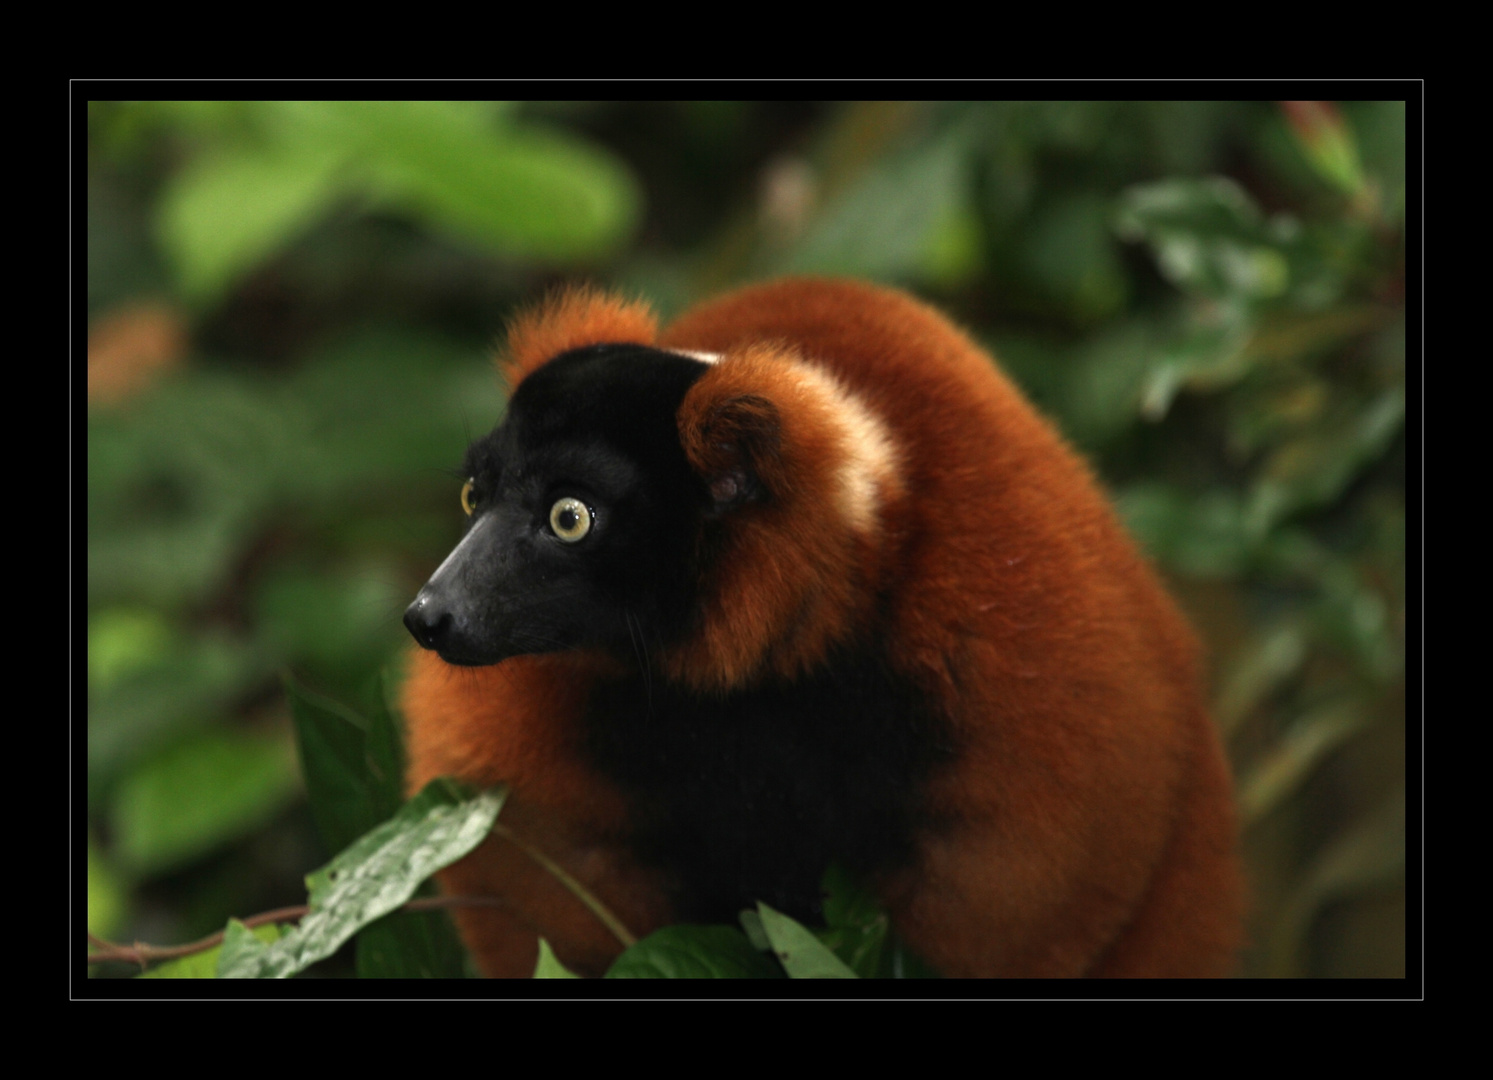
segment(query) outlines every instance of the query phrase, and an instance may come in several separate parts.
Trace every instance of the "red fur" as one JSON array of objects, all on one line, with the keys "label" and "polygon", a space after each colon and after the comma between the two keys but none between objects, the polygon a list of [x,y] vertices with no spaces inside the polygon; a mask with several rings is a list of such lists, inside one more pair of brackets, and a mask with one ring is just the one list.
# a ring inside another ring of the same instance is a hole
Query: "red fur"
[{"label": "red fur", "polygon": [[[913,949],[949,976],[1220,975],[1230,972],[1240,937],[1242,899],[1228,768],[1205,708],[1197,645],[1189,629],[1118,523],[1087,468],[977,347],[939,315],[901,293],[850,282],[790,280],[744,289],[686,313],[657,338],[660,347],[724,354],[688,394],[678,417],[687,456],[712,487],[728,493],[740,468],[754,469],[771,496],[733,509],[724,556],[701,587],[702,633],[663,659],[668,676],[699,688],[731,689],[767,672],[790,675],[820,660],[828,646],[884,611],[883,633],[901,672],[948,708],[960,757],[933,777],[928,794],[939,830],[921,838],[917,862],[875,883],[896,927]],[[669,920],[661,886],[627,857],[624,804],[610,784],[579,766],[570,746],[583,689],[602,661],[586,656],[520,657],[489,669],[456,670],[422,653],[405,689],[414,786],[438,774],[513,785],[503,821],[565,865],[639,933]],[[508,914],[465,913],[462,927],[487,974],[528,974],[537,931],[584,971],[599,972],[620,947],[507,840],[496,839],[445,877],[446,888],[504,896]],[[632,342],[643,329],[634,308],[588,297],[551,306],[516,330],[511,349],[520,375],[614,320]],[[882,425],[892,455],[871,471],[864,519],[848,528],[845,512],[846,420],[833,406],[848,394]],[[833,377],[804,379],[805,362]]]},{"label": "red fur", "polygon": [[663,658],[670,676],[696,689],[728,691],[768,672],[792,678],[824,657],[826,650],[871,612],[880,539],[847,528],[837,505],[836,473],[847,461],[834,404],[799,376],[804,361],[787,345],[754,343],[732,348],[689,391],[678,415],[682,441],[692,465],[707,478],[742,464],[758,476],[772,497],[737,509],[710,577],[698,584],[703,628],[699,636]]},{"label": "red fur", "polygon": [[609,781],[578,765],[569,720],[579,713],[589,682],[607,668],[607,661],[581,653],[515,657],[492,667],[458,668],[423,650],[414,654],[401,700],[408,725],[408,781],[412,792],[437,776],[456,776],[476,786],[510,785],[497,834],[439,878],[447,894],[498,898],[501,908],[459,907],[452,915],[484,973],[492,977],[526,977],[533,973],[541,933],[573,969],[599,975],[621,949],[617,939],[530,855],[504,834],[512,834],[586,883],[625,925],[642,933],[669,921],[658,884],[633,866],[625,851],[626,806]]},{"label": "red fur", "polygon": [[657,334],[657,321],[647,303],[627,300],[592,288],[581,287],[555,292],[535,308],[520,313],[510,326],[507,341],[507,356],[503,366],[509,386],[514,387],[530,372],[560,353],[585,346],[608,343],[652,344]]}]

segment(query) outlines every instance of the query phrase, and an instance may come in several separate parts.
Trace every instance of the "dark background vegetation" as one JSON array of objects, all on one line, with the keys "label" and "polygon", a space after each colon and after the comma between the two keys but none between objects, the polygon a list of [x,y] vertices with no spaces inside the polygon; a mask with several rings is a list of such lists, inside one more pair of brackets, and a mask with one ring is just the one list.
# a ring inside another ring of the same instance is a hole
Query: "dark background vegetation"
[{"label": "dark background vegetation", "polygon": [[490,354],[510,312],[555,283],[585,278],[647,295],[665,317],[724,287],[784,272],[846,273],[904,286],[944,308],[987,344],[1099,470],[1135,532],[1164,570],[1210,647],[1217,717],[1236,767],[1254,895],[1249,976],[1399,976],[1406,974],[1406,104],[1402,102],[729,102],[307,103],[94,101],[87,105],[87,689],[86,824],[88,929],[102,939],[176,944],[222,929],[227,918],[305,901],[304,874],[326,861],[297,769],[283,674],[355,709],[374,709],[407,644],[399,614],[461,529],[456,467],[467,439],[491,427],[503,405]]}]

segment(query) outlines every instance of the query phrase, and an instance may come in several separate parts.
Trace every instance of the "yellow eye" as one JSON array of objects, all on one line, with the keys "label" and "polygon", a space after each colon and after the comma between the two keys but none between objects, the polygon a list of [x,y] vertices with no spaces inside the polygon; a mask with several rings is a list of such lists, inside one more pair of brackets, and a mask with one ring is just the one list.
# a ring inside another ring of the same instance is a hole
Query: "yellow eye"
[{"label": "yellow eye", "polygon": [[565,497],[556,501],[551,510],[549,519],[550,525],[556,536],[562,540],[571,543],[581,540],[589,533],[592,525],[592,514],[585,504],[575,498]]},{"label": "yellow eye", "polygon": [[468,479],[464,484],[461,490],[460,499],[463,510],[469,516],[473,514],[475,505],[475,501],[473,497],[474,489],[474,480]]}]

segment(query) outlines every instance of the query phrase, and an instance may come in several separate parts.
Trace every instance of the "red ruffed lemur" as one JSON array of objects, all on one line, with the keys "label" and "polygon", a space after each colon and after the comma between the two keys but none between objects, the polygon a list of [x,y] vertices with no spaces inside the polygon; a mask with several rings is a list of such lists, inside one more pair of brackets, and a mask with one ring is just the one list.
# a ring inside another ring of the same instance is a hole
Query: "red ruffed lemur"
[{"label": "red ruffed lemur", "polygon": [[[1240,939],[1242,900],[1229,772],[1206,710],[1198,650],[1192,634],[1079,459],[975,344],[937,313],[904,294],[859,282],[796,279],[748,287],[692,309],[660,333],[647,307],[588,289],[564,293],[514,322],[508,340],[509,405],[502,423],[468,449],[462,498],[469,530],[410,605],[404,620],[419,644],[404,691],[413,789],[439,775],[511,789],[502,819],[511,835],[555,860],[639,935],[671,922],[731,922],[757,899],[812,923],[828,863],[845,866],[873,889],[906,945],[945,976],[1212,976],[1229,974]],[[572,970],[600,975],[622,948],[609,930],[511,838],[496,835],[441,876],[447,892],[496,897],[500,905],[456,910],[461,933],[487,976],[529,976],[541,935]]]}]

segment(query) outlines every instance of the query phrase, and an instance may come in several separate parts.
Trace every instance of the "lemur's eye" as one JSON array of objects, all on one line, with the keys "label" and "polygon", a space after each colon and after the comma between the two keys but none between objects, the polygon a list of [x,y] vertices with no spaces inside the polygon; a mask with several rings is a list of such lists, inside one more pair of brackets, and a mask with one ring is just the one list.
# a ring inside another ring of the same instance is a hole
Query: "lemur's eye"
[{"label": "lemur's eye", "polygon": [[551,508],[549,519],[550,526],[558,538],[569,543],[577,542],[588,534],[592,525],[592,516],[588,507],[579,500],[571,497],[565,497],[556,501]]},{"label": "lemur's eye", "polygon": [[465,513],[469,516],[473,514],[476,502],[474,488],[474,480],[468,479],[464,484],[461,490],[460,498],[462,507]]}]

